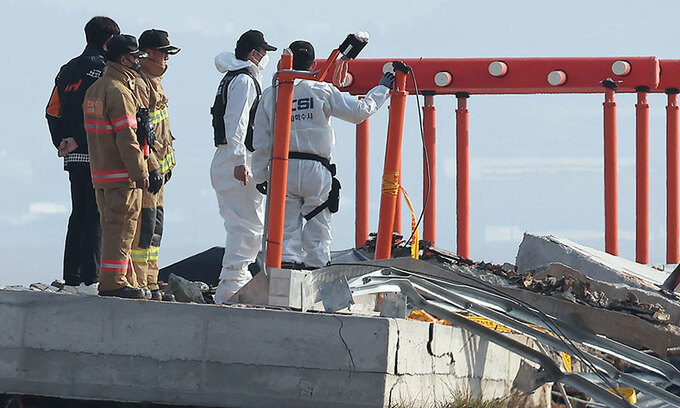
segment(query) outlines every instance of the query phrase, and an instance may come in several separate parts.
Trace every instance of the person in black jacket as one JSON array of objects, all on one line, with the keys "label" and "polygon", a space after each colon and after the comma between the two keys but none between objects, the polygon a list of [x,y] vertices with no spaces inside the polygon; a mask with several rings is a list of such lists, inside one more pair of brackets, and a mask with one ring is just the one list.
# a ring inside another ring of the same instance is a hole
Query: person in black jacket
[{"label": "person in black jacket", "polygon": [[46,116],[53,143],[58,151],[58,156],[64,158],[64,168],[69,174],[72,208],[67,230],[64,257],[63,276],[65,283],[73,289],[77,288],[78,293],[96,295],[101,261],[101,235],[100,220],[91,178],[86,133],[84,128],[83,103],[86,90],[103,74],[106,64],[103,56],[106,42],[114,35],[120,34],[120,29],[116,22],[108,17],[98,16],[92,18],[84,28],[87,44],[85,50],[62,67],[56,77],[54,87],[46,109]]}]

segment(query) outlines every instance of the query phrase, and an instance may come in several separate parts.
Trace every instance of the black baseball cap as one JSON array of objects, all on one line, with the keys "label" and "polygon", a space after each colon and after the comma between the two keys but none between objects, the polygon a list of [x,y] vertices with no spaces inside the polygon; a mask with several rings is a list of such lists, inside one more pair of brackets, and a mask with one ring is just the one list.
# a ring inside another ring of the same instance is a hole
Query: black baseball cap
[{"label": "black baseball cap", "polygon": [[264,37],[263,33],[257,30],[249,30],[241,35],[237,42],[236,47],[242,49],[246,50],[250,50],[260,48],[264,49],[268,51],[276,51],[277,48],[267,43]]},{"label": "black baseball cap", "polygon": [[311,64],[315,59],[315,52],[314,48],[312,44],[306,41],[302,40],[298,40],[291,43],[288,48],[290,49],[293,54],[293,63],[294,67],[305,67]]},{"label": "black baseball cap", "polygon": [[138,44],[136,39],[133,35],[121,34],[112,36],[110,40],[106,44],[106,60],[113,61],[117,60],[121,56],[125,54],[130,54],[136,57],[145,57],[147,54],[139,50]]},{"label": "black baseball cap", "polygon": [[177,54],[181,49],[170,44],[169,36],[167,31],[155,29],[151,29],[143,32],[139,38],[139,49],[152,49],[166,52],[171,55]]}]

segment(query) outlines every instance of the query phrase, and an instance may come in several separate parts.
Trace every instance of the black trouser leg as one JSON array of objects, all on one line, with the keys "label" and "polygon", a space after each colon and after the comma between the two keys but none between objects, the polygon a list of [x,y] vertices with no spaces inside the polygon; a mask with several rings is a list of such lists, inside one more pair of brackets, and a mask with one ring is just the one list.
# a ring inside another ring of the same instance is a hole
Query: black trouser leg
[{"label": "black trouser leg", "polygon": [[101,263],[101,243],[102,235],[100,223],[100,216],[97,205],[95,191],[94,191],[90,174],[88,174],[87,177],[88,190],[83,192],[83,196],[85,205],[85,214],[84,212],[85,223],[83,233],[83,240],[81,248],[81,266],[80,270],[82,280],[87,286],[99,281],[99,275]]},{"label": "black trouser leg", "polygon": [[101,230],[98,210],[91,178],[89,167],[69,169],[69,178],[71,185],[72,213],[69,219],[64,258],[64,279],[67,285],[75,286],[81,283],[90,284],[98,281],[101,258]]}]

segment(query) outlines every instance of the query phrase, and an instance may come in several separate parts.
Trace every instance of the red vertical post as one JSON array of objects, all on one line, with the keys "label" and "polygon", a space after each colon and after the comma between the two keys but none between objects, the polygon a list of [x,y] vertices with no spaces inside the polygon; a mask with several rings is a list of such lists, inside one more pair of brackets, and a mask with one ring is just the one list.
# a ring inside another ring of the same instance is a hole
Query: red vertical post
[{"label": "red vertical post", "polygon": [[391,93],[391,101],[386,150],[383,176],[379,224],[376,245],[375,259],[387,259],[391,257],[392,241],[392,234],[394,225],[396,204],[398,193],[400,175],[401,153],[405,107],[407,94],[405,90],[406,85],[407,66],[403,70],[395,69],[395,78],[394,89]]},{"label": "red vertical post", "polygon": [[358,248],[365,244],[369,235],[369,151],[370,147],[369,140],[369,119],[367,119],[356,126],[356,172],[355,217],[355,247]]},{"label": "red vertical post", "polygon": [[[292,102],[293,96],[293,77],[279,74],[276,110],[275,129],[272,151],[271,178],[268,206],[269,214],[268,223],[267,246],[266,263],[267,267],[281,268],[282,245],[284,228],[285,200],[287,187],[288,157],[290,138]],[[292,55],[289,49],[285,49],[279,63],[279,70],[292,70]]]},{"label": "red vertical post", "polygon": [[665,90],[668,95],[667,114],[667,152],[666,174],[667,196],[667,234],[666,263],[673,264],[680,262],[679,249],[679,236],[680,232],[679,223],[680,214],[679,173],[679,109],[677,101],[677,95],[680,91],[676,88]]},{"label": "red vertical post", "polygon": [[645,86],[636,87],[637,96],[636,113],[636,261],[639,263],[649,263],[649,106],[647,102],[647,94],[650,88]]},{"label": "red vertical post", "polygon": [[469,154],[469,146],[468,142],[469,134],[469,112],[467,108],[467,99],[470,95],[466,93],[457,93],[458,108],[456,110],[456,135],[457,179],[457,254],[465,258],[469,258]]},{"label": "red vertical post", "polygon": [[616,113],[616,103],[614,97],[617,86],[612,80],[607,80],[602,82],[605,88],[604,115],[604,174],[605,228],[605,251],[613,255],[618,255],[618,199],[617,176],[617,136]]},{"label": "red vertical post", "polygon": [[435,243],[436,235],[436,134],[436,115],[434,103],[434,93],[424,93],[423,120],[424,137],[425,143],[423,157],[423,199],[424,213],[423,240]]}]

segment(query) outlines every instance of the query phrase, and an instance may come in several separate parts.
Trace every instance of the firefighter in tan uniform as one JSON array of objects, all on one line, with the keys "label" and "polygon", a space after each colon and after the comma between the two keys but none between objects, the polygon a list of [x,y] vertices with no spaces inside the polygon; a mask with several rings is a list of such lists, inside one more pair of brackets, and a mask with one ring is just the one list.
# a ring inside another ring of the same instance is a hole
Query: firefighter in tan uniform
[{"label": "firefighter in tan uniform", "polygon": [[113,296],[127,298],[143,298],[143,292],[138,288],[131,258],[131,249],[141,208],[142,191],[149,188],[149,164],[145,161],[143,144],[138,141],[138,129],[137,112],[149,102],[144,100],[148,94],[144,83],[135,70],[138,66],[138,57],[143,54],[139,51],[135,37],[128,35],[118,35],[112,37],[107,46],[107,65],[105,73],[87,90],[83,107],[91,164],[92,178],[101,219],[102,235],[102,259],[99,292],[100,296]]},{"label": "firefighter in tan uniform", "polygon": [[[139,48],[149,56],[140,60],[141,69],[140,74],[149,89],[149,105],[152,121],[155,127],[155,139],[153,153],[159,164],[159,171],[150,173],[151,190],[142,192],[142,202],[141,219],[138,226],[132,249],[132,258],[139,286],[144,291],[145,297],[154,300],[161,300],[161,295],[158,284],[158,258],[163,229],[164,211],[164,191],[163,184],[170,179],[175,162],[175,158],[170,129],[168,110],[168,99],[165,94],[161,83],[163,75],[167,69],[167,61],[170,55],[178,53],[180,49],[171,45],[167,31],[152,29],[142,33],[139,38]],[[158,192],[153,195],[154,187],[155,182],[159,183]]]}]

